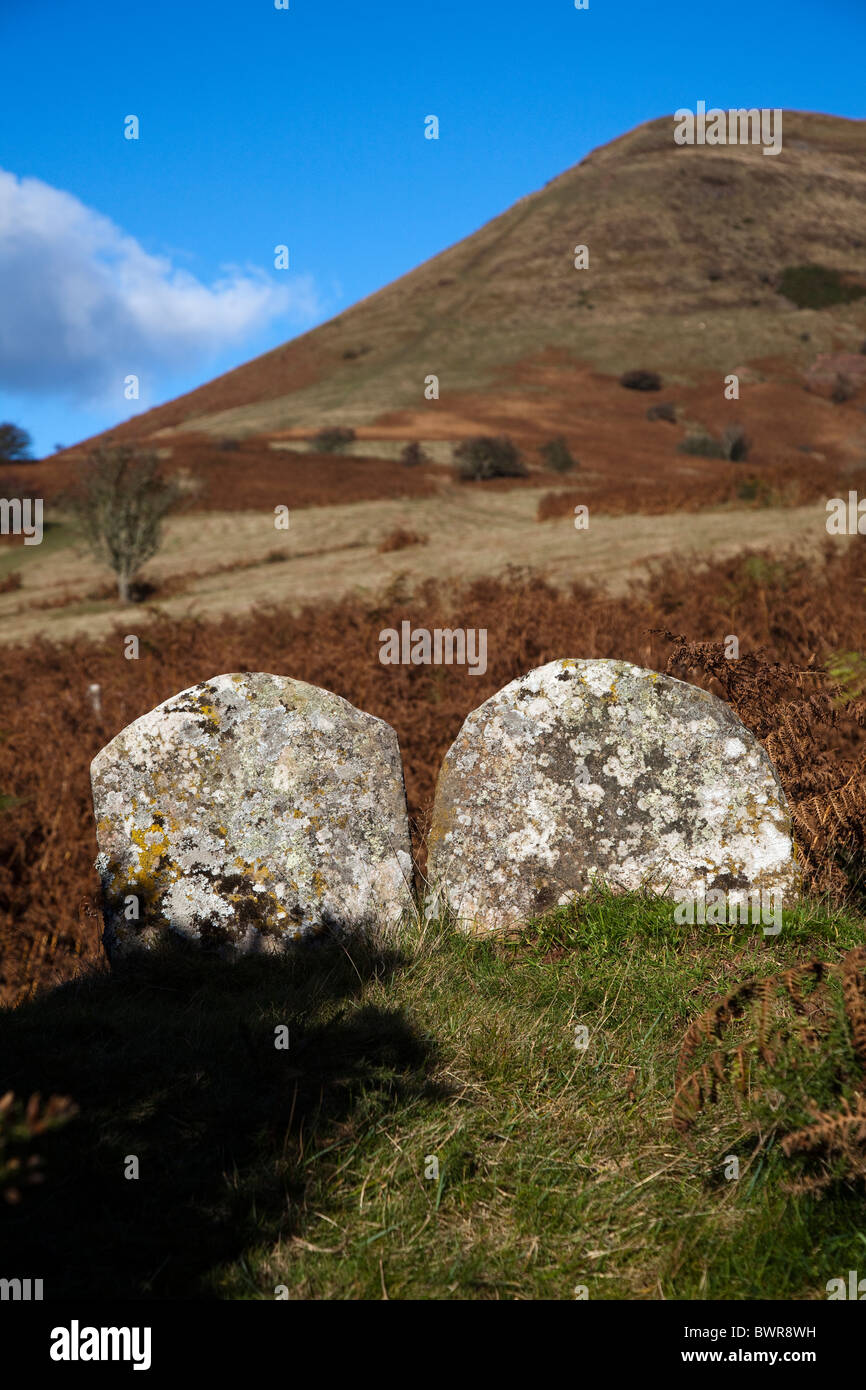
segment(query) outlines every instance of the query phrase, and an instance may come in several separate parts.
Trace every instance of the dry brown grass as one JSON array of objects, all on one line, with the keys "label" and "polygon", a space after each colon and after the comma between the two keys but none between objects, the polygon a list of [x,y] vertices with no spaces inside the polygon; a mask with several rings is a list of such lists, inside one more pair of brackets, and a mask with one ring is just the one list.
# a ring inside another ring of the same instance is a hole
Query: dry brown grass
[{"label": "dry brown grass", "polygon": [[841,476],[839,468],[829,463],[801,460],[796,470],[789,466],[755,467],[748,464],[714,460],[703,468],[690,470],[690,476],[657,476],[651,487],[641,486],[638,478],[627,476],[619,480],[591,478],[577,486],[543,494],[539,500],[537,516],[539,521],[573,515],[576,505],[582,504],[611,516],[632,514],[657,515],[674,512],[690,513],[727,504],[756,509],[774,506],[797,507],[818,500],[847,494],[848,489],[858,490],[861,496],[866,495],[866,467]]},{"label": "dry brown grass", "polygon": [[381,554],[402,550],[418,545],[426,545],[430,541],[426,535],[420,535],[411,529],[400,527],[396,527],[387,534],[378,545],[377,551]]},{"label": "dry brown grass", "polygon": [[[681,564],[710,568],[741,552],[770,549],[813,559],[827,540],[825,507],[818,501],[800,508],[748,507],[709,509],[692,514],[685,528],[682,513],[600,515],[593,504],[589,530],[576,532],[569,517],[536,523],[536,494],[525,489],[500,490],[493,484],[449,485],[432,497],[307,508],[292,513],[288,531],[276,531],[272,512],[191,513],[168,520],[164,547],[141,574],[149,586],[146,603],[123,606],[106,591],[105,574],[88,555],[76,553],[74,533],[61,527],[47,533],[42,548],[19,548],[0,557],[0,568],[21,567],[22,589],[0,596],[0,644],[20,642],[42,635],[58,641],[80,634],[103,636],[122,620],[139,630],[160,614],[173,618],[242,615],[263,602],[291,602],[297,611],[307,602],[376,597],[400,576],[408,595],[432,577],[457,575],[467,581],[487,576],[502,578],[510,564],[525,567],[563,588],[579,581],[620,597],[666,557],[676,556]],[[377,549],[381,537],[397,527],[429,536],[428,544],[381,554]],[[289,566],[271,565],[275,541]],[[637,494],[639,506],[651,507],[651,491]],[[850,540],[841,536],[832,542],[842,549]]]},{"label": "dry brown grass", "polygon": [[[196,433],[153,442],[164,450],[164,470],[170,476],[179,474],[189,485],[184,511],[232,510],[241,511],[272,509],[280,504],[295,509],[328,505],[335,500],[345,504],[371,500],[427,496],[435,492],[439,472],[424,465],[408,470],[396,459],[354,458],[349,455],[296,454],[272,449],[268,438],[239,440],[232,450],[222,450],[213,438]],[[83,446],[34,466],[30,480],[31,486],[38,483],[43,497],[52,501],[66,484],[77,460],[86,456]]]}]

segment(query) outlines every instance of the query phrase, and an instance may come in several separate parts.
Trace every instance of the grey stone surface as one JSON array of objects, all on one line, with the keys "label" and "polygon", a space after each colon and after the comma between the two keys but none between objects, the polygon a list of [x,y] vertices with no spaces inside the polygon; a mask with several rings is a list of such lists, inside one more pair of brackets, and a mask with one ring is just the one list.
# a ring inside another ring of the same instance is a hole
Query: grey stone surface
[{"label": "grey stone surface", "polygon": [[695,686],[616,660],[557,660],[513,681],[468,716],[440,770],[428,842],[429,911],[447,905],[466,930],[480,931],[519,924],[587,890],[597,878],[619,889],[649,888],[673,897],[722,889],[734,903],[759,892],[785,902],[795,892],[798,880],[789,813],[779,780],[763,748],[724,702]]},{"label": "grey stone surface", "polygon": [[[276,950],[289,941],[327,928],[387,930],[409,905],[412,874],[404,784],[397,737],[392,727],[330,692],[293,679],[260,673],[220,675],[174,696],[121,731],[92,761],[91,775],[105,910],[105,943],[112,957],[149,945],[167,932],[233,951]],[[127,898],[137,898],[140,920],[128,919]]]}]

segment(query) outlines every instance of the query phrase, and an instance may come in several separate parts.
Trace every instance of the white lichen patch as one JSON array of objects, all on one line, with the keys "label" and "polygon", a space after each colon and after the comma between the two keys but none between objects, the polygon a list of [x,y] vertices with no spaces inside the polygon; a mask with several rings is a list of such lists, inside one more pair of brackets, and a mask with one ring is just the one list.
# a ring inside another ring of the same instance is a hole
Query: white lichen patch
[{"label": "white lichen patch", "polygon": [[760,890],[784,898],[795,894],[798,878],[789,813],[779,780],[763,748],[724,702],[695,686],[618,661],[570,659],[552,662],[513,682],[468,716],[440,771],[431,826],[428,862],[432,900],[447,904],[466,930],[484,930],[520,923],[584,891],[598,878],[623,889],[648,888],[673,895],[715,887],[744,894]]},{"label": "white lichen patch", "polygon": [[[411,904],[412,865],[401,760],[395,730],[328,691],[281,676],[237,673],[220,676],[179,693],[123,730],[92,760],[91,773],[105,911],[105,939],[112,956],[155,941],[167,932],[230,951],[271,950],[324,928],[388,930]],[[137,902],[138,916],[127,911],[130,898]]]}]

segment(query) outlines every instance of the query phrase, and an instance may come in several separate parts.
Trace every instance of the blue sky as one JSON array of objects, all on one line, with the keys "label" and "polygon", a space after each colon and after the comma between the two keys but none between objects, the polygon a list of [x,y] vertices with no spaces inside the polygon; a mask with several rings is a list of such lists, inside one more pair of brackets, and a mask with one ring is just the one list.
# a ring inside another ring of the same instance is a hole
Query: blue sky
[{"label": "blue sky", "polygon": [[[40,454],[67,445],[199,384],[332,316],[461,238],[607,141],[646,120],[697,104],[795,108],[864,117],[865,0],[788,0],[687,4],[664,0],[594,0],[580,12],[571,0],[290,0],[290,10],[275,10],[273,0],[74,0],[0,0],[0,383],[0,416],[30,429]],[[124,399],[124,379],[133,372],[141,378],[140,402]],[[133,113],[141,120],[139,141],[123,139],[124,118]],[[274,269],[274,246],[289,245],[290,270]],[[424,140],[424,117],[439,116],[440,140]]]}]

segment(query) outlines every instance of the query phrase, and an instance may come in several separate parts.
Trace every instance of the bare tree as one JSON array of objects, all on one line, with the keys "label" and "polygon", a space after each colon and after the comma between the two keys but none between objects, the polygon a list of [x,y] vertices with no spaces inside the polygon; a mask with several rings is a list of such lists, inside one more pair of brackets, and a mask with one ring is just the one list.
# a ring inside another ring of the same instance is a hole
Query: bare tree
[{"label": "bare tree", "polygon": [[161,543],[163,518],[179,499],[180,490],[175,483],[160,476],[156,454],[141,452],[129,446],[103,446],[92,452],[79,475],[78,488],[68,499],[79,519],[89,548],[98,561],[106,564],[116,573],[120,601],[130,602],[133,582],[142,565],[156,553]]}]

